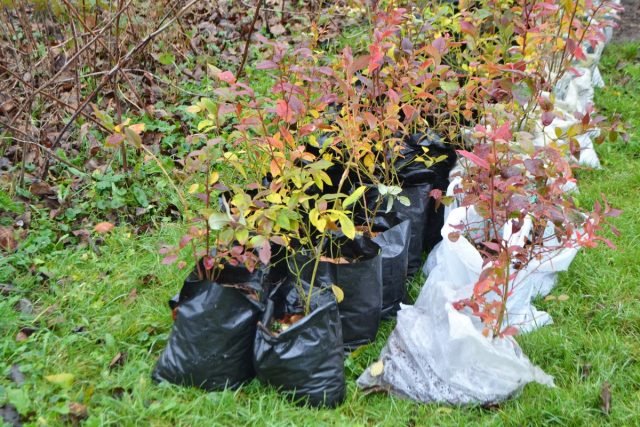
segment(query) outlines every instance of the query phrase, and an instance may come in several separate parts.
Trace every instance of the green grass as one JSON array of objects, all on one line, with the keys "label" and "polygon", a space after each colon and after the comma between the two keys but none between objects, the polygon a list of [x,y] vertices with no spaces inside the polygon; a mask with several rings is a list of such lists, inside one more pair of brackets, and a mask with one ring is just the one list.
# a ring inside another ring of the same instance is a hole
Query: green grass
[{"label": "green grass", "polygon": [[[89,416],[85,425],[369,425],[409,426],[434,425],[638,425],[640,409],[640,241],[640,140],[636,130],[640,125],[640,69],[637,43],[609,47],[603,60],[604,74],[609,86],[597,93],[597,104],[606,115],[618,112],[630,123],[631,142],[598,146],[604,170],[580,172],[580,202],[588,207],[604,192],[611,204],[624,210],[623,216],[613,221],[622,236],[613,238],[619,250],[612,251],[603,247],[579,253],[569,272],[562,276],[554,295],[567,294],[568,300],[539,301],[539,307],[551,313],[556,324],[517,338],[531,360],[555,377],[555,389],[529,384],[518,397],[491,409],[423,405],[383,395],[365,396],[355,388],[355,379],[376,356],[393,327],[393,322],[384,322],[378,341],[346,361],[349,394],[345,403],[335,410],[317,410],[293,406],[275,392],[254,382],[237,391],[213,393],[151,383],[150,372],[168,337],[172,321],[165,301],[180,288],[181,273],[160,265],[159,244],[177,239],[179,229],[167,226],[152,234],[135,236],[122,226],[106,237],[99,256],[89,249],[71,250],[51,241],[42,251],[29,256],[32,272],[11,279],[19,291],[0,300],[0,407],[8,401],[16,406],[30,425],[61,425],[74,420],[68,414],[70,401],[87,405]],[[600,393],[604,383],[609,382],[612,395],[611,414],[605,416],[600,408]],[[12,364],[18,364],[27,381],[20,387],[7,378]],[[73,382],[67,387],[50,382],[44,377],[62,373],[74,374]],[[33,313],[21,313],[15,309],[22,297],[34,303]],[[14,339],[22,327],[35,327],[36,332],[23,342]],[[119,353],[127,353],[124,364],[109,369],[110,361]],[[589,375],[582,375],[588,364]]]}]

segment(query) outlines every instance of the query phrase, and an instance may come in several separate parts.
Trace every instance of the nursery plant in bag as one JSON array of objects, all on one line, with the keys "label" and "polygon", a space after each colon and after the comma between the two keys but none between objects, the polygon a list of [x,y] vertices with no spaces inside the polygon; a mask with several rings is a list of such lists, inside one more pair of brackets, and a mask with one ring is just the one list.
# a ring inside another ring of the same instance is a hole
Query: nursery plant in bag
[{"label": "nursery plant in bag", "polygon": [[381,314],[383,319],[395,315],[406,295],[407,270],[411,236],[409,220],[402,220],[393,212],[386,213],[378,212],[374,218],[369,221],[361,215],[356,216],[358,223],[365,224],[369,222],[373,223],[367,230],[373,241],[380,246],[382,261],[382,283],[383,293]]},{"label": "nursery plant in bag", "polygon": [[351,240],[343,236],[337,237],[330,237],[323,255],[317,265],[307,255],[297,254],[291,264],[290,269],[298,277],[308,282],[313,278],[315,268],[315,280],[320,286],[327,287],[336,286],[344,296],[338,305],[342,324],[342,331],[345,348],[350,349],[366,344],[375,340],[381,318],[382,298],[382,257],[380,253],[380,246],[368,237],[360,235]]},{"label": "nursery plant in bag", "polygon": [[[275,291],[267,301],[266,309],[258,325],[254,347],[254,365],[259,380],[275,387],[297,402],[313,406],[334,407],[342,403],[346,395],[341,326],[337,303],[330,288],[316,288],[311,299],[311,312],[305,315],[303,302],[294,286],[290,282]],[[306,283],[305,288],[310,289]]]},{"label": "nursery plant in bag", "polygon": [[192,273],[185,281],[175,308],[176,318],[166,347],[153,372],[153,378],[158,381],[167,381],[175,384],[198,387],[208,390],[220,390],[226,388],[235,388],[254,377],[252,358],[252,347],[258,319],[263,307],[259,300],[265,271],[259,269],[251,273],[243,267],[226,266],[215,280],[199,279],[196,273]]}]

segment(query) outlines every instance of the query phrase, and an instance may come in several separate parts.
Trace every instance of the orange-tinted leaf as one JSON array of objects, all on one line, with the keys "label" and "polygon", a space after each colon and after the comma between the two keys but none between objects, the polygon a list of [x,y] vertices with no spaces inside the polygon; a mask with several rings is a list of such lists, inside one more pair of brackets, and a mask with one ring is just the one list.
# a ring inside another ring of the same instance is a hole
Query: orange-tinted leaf
[{"label": "orange-tinted leaf", "polygon": [[102,222],[95,225],[94,230],[95,232],[100,233],[102,234],[107,233],[112,230],[114,227],[113,223],[107,222]]}]

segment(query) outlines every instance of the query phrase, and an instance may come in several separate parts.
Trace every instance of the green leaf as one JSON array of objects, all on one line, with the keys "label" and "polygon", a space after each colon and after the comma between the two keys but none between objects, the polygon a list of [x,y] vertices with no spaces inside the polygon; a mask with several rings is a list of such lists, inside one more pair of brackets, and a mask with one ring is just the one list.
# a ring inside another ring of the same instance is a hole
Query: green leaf
[{"label": "green leaf", "polygon": [[410,206],[410,200],[408,197],[404,196],[398,196],[397,200],[403,205],[406,206]]},{"label": "green leaf", "polygon": [[224,213],[214,213],[210,215],[208,222],[209,222],[209,226],[211,230],[220,230],[224,228],[230,221],[229,217]]},{"label": "green leaf", "polygon": [[208,98],[201,98],[201,102],[202,104],[209,113],[215,116],[216,114],[217,116],[218,106],[212,99]]},{"label": "green leaf", "polygon": [[138,203],[144,208],[147,208],[149,205],[149,201],[146,194],[143,189],[135,185],[132,189],[133,194]]},{"label": "green leaf", "polygon": [[172,53],[168,52],[167,52],[160,54],[158,57],[158,61],[163,65],[169,65],[175,62],[175,57]]},{"label": "green leaf", "polygon": [[447,94],[452,95],[456,93],[459,89],[460,87],[457,81],[453,80],[454,81],[442,81],[440,82],[440,86]]},{"label": "green leaf", "polygon": [[7,389],[6,393],[9,403],[15,406],[16,410],[22,415],[26,415],[30,410],[30,406],[31,400],[26,392],[22,389]]},{"label": "green leaf", "polygon": [[325,159],[320,159],[310,164],[306,167],[309,169],[316,170],[324,170],[332,166],[334,164],[333,163]]},{"label": "green leaf", "polygon": [[343,207],[345,208],[351,205],[361,198],[364,193],[365,189],[366,191],[366,186],[361,186],[354,191],[353,191],[351,195],[344,199],[343,203]]}]

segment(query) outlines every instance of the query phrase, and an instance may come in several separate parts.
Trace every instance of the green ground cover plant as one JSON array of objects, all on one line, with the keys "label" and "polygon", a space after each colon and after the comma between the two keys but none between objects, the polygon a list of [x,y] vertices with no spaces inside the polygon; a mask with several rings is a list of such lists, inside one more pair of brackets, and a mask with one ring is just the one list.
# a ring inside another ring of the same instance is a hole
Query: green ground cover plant
[{"label": "green ground cover plant", "polygon": [[[456,408],[418,404],[383,395],[365,396],[355,388],[355,378],[373,361],[393,326],[393,321],[384,321],[376,343],[355,352],[347,360],[348,398],[337,410],[317,410],[295,407],[278,394],[253,382],[237,391],[211,393],[152,383],[149,375],[168,333],[172,318],[166,302],[183,278],[180,272],[168,267],[158,267],[161,255],[156,252],[162,242],[176,240],[182,231],[171,225],[133,239],[131,227],[120,226],[104,237],[99,256],[88,247],[83,250],[64,249],[59,239],[40,230],[32,240],[37,249],[5,256],[0,264],[3,274],[0,307],[0,406],[11,402],[31,425],[60,425],[87,417],[85,425],[545,425],[632,425],[637,421],[640,375],[638,342],[640,319],[638,222],[640,178],[639,101],[640,85],[639,44],[609,45],[602,60],[603,71],[608,86],[597,93],[596,102],[605,113],[620,113],[630,126],[630,142],[599,146],[603,170],[578,171],[581,185],[577,203],[588,207],[604,192],[611,204],[625,211],[621,217],[612,219],[621,236],[611,236],[617,251],[600,248],[580,253],[551,296],[538,304],[554,316],[555,325],[516,338],[533,362],[555,377],[556,388],[551,389],[536,385],[527,386],[518,398],[490,408]],[[10,275],[6,270],[21,257],[30,256],[35,267],[31,274]],[[611,394],[610,409],[603,409],[603,396]],[[413,296],[423,281],[417,278],[412,284]],[[23,373],[22,380],[13,367]]]}]

